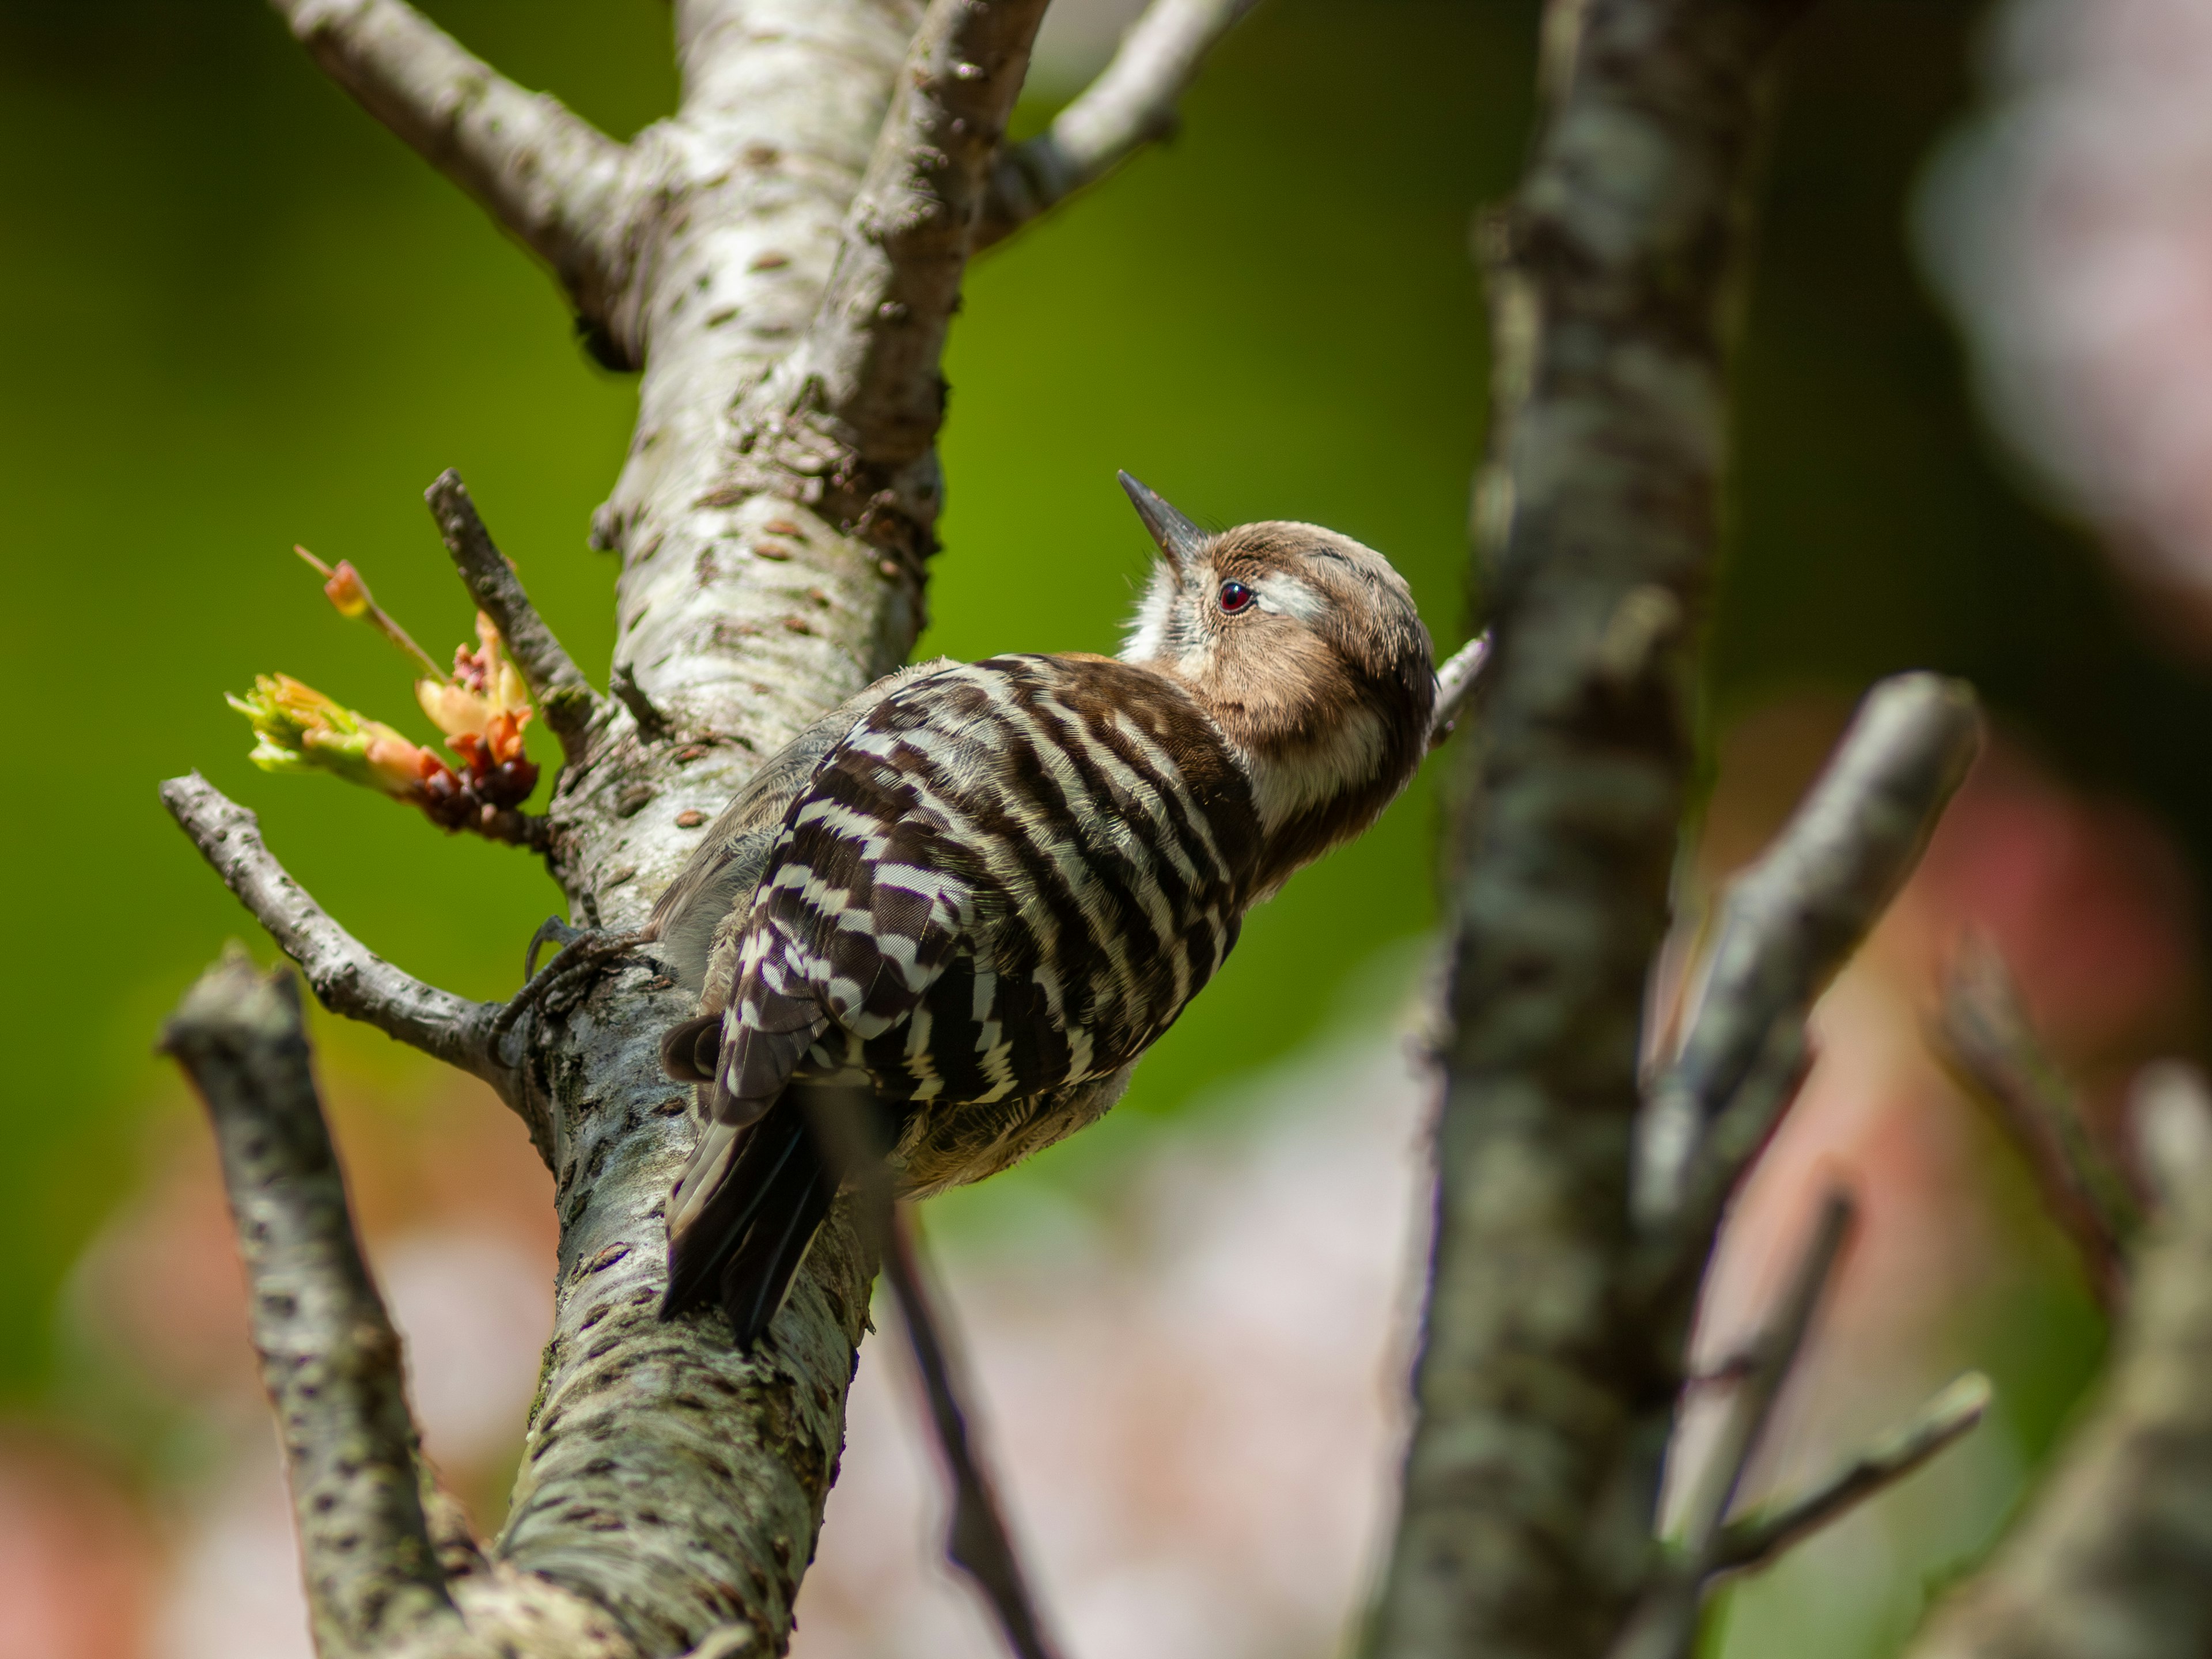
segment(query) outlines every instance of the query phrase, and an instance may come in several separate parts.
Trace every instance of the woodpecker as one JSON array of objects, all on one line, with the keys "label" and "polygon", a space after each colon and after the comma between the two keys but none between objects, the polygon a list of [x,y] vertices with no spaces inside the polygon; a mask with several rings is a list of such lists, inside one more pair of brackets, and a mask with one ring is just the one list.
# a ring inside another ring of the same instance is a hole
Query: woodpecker
[{"label": "woodpecker", "polygon": [[1261,522],[1209,534],[1124,472],[1120,477],[1160,552],[1120,654],[1030,654],[925,663],[878,682],[802,733],[734,799],[657,906],[647,929],[700,997],[697,1014],[665,1034],[660,1054],[670,1076],[699,1084],[706,1127],[667,1206],[671,1262],[663,1317],[720,1302],[748,1351],[768,1327],[837,1190],[804,1102],[809,1085],[862,1086],[885,1115],[897,1191],[917,1198],[991,1175],[1097,1119],[1118,1099],[1134,1064],[1223,963],[1245,914],[1304,865],[1364,830],[1406,785],[1428,747],[1438,689],[1431,642],[1403,580],[1378,552],[1307,523]]}]

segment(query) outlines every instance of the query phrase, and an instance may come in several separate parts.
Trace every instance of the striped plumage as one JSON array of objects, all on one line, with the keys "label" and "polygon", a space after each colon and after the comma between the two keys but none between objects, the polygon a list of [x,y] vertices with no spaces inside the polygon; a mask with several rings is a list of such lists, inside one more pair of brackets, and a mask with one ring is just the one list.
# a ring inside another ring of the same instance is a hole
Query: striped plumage
[{"label": "striped plumage", "polygon": [[662,1051],[672,1074],[702,1082],[708,1127],[670,1205],[670,1315],[708,1299],[727,1307],[743,1346],[764,1329],[834,1193],[806,1123],[805,1085],[864,1085],[890,1115],[901,1190],[919,1194],[990,1174],[1096,1118],[1118,1096],[1129,1068],[1221,965],[1246,909],[1314,856],[1363,830],[1404,785],[1425,749],[1435,689],[1429,643],[1402,582],[1377,554],[1316,526],[1262,523],[1209,537],[1126,478],[1164,555],[1121,659],[1079,654],[1012,656],[904,671],[818,722],[735,801],[656,910],[653,925],[681,972],[702,986],[699,1016],[669,1033]]}]

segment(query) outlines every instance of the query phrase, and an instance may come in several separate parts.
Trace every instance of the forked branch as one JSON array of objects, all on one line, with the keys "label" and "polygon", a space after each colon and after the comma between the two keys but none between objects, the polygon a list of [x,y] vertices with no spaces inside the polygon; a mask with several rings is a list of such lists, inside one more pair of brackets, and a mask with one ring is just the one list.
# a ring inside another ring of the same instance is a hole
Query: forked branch
[{"label": "forked branch", "polygon": [[498,1005],[471,1002],[416,980],[370,951],[321,908],[266,848],[255,813],[232,802],[196,772],[161,785],[162,802],[225,884],[302,970],[319,1000],[333,1012],[373,1025],[388,1036],[486,1080],[508,1098],[511,1080],[493,1057],[487,1036]]},{"label": "forked branch", "polygon": [[1723,1547],[1723,1524],[1764,1437],[1775,1403],[1802,1350],[1815,1311],[1826,1292],[1853,1222],[1854,1206],[1846,1193],[1831,1190],[1770,1320],[1737,1365],[1720,1430],[1684,1507],[1680,1538],[1670,1559],[1661,1563],[1611,1652],[1611,1659],[1684,1659],[1694,1644],[1704,1590]]},{"label": "forked branch", "polygon": [[1907,1476],[1971,1431],[1984,1414],[1992,1397],[1992,1385],[1983,1373],[1969,1371],[1943,1389],[1905,1424],[1865,1448],[1812,1487],[1796,1496],[1729,1522],[1717,1537],[1708,1564],[1711,1574],[1753,1571],[1771,1562],[1794,1543],[1835,1521],[1862,1503]]},{"label": "forked branch", "polygon": [[1000,240],[1082,189],[1104,178],[1147,144],[1170,137],[1177,125],[1179,103],[1215,46],[1259,0],[1155,0],[1128,30],[1103,73],[1060,112],[1044,133],[1002,151],[993,166],[984,210],[974,240],[977,251]]},{"label": "forked branch", "polygon": [[933,446],[945,411],[945,383],[939,366],[982,203],[986,172],[1018,94],[1045,0],[933,0],[911,46],[867,169],[849,210],[821,305],[807,333],[740,413],[747,446],[791,487],[811,500],[835,490],[836,514],[861,533],[922,556],[932,550],[939,492]]},{"label": "forked branch", "polygon": [[373,115],[477,200],[495,221],[550,265],[583,317],[604,325],[618,275],[624,224],[620,207],[630,153],[547,94],[529,93],[474,57],[404,0],[270,0],[275,9],[324,70]]},{"label": "forked branch", "polygon": [[458,471],[447,468],[427,489],[424,495],[451,556],[478,608],[489,616],[571,764],[584,759],[592,724],[601,701],[529,599],[511,563],[493,543]]}]

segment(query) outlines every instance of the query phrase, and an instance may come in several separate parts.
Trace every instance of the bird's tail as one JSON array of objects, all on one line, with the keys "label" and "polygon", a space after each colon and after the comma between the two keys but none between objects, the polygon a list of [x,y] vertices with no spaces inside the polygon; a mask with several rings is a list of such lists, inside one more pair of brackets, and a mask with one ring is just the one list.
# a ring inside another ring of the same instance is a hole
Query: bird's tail
[{"label": "bird's tail", "polygon": [[801,1090],[788,1091],[755,1123],[741,1127],[710,1122],[670,1202],[670,1280],[659,1312],[667,1320],[703,1304],[717,1301],[728,1313],[739,1351],[750,1351],[774,1316],[835,1194],[836,1185],[816,1141]]}]

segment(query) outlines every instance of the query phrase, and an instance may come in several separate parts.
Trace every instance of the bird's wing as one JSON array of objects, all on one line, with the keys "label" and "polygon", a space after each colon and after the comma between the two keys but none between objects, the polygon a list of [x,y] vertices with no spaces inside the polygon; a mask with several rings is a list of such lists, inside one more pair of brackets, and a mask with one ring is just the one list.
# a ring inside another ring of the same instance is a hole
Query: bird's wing
[{"label": "bird's wing", "polygon": [[713,1109],[718,1121],[743,1124],[767,1109],[832,1024],[842,1029],[856,1063],[858,1047],[904,1021],[974,933],[979,881],[974,858],[936,810],[930,780],[934,757],[957,749],[973,715],[930,698],[927,684],[900,694],[888,717],[881,708],[830,751],[787,815],[740,940],[734,987],[722,1021]]},{"label": "bird's wing", "polygon": [[878,680],[813,721],[758,767],[702,836],[697,849],[656,902],[647,926],[681,983],[693,990],[716,988],[710,957],[718,927],[732,911],[748,909],[789,810],[808,786],[823,758],[878,703],[915,680],[956,665],[940,658],[897,671]]}]

